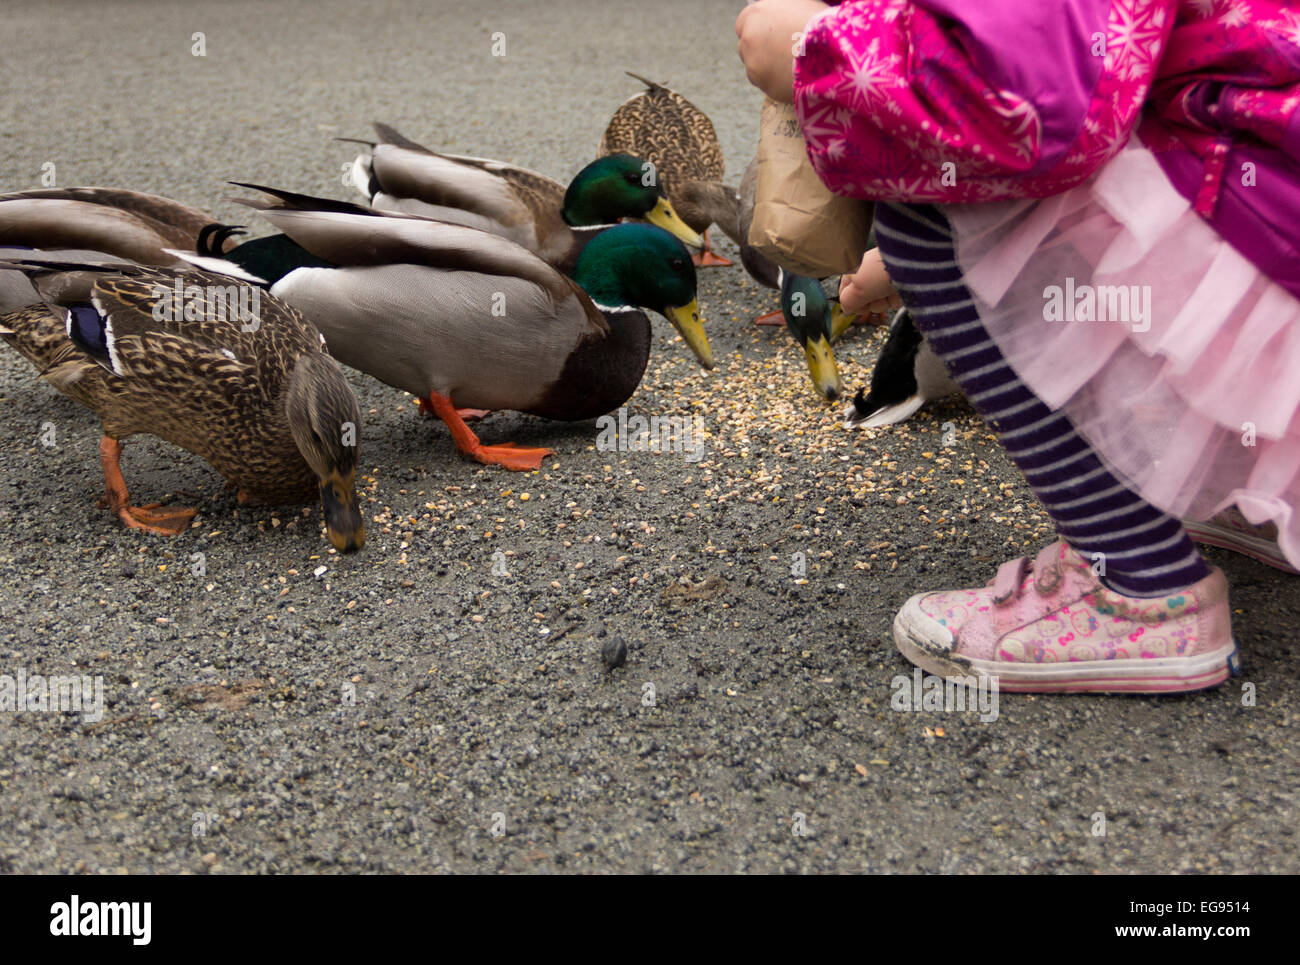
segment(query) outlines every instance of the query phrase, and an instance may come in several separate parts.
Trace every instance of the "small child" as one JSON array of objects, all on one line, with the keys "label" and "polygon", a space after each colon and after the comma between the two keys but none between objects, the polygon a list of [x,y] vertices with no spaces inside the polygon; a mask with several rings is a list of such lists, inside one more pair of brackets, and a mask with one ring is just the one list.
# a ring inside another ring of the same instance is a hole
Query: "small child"
[{"label": "small child", "polygon": [[927,340],[1000,439],[1057,525],[1060,538],[1035,556],[1005,562],[987,587],[914,595],[895,618],[895,643],[909,659],[931,672],[953,677],[996,676],[1002,689],[1044,692],[1179,692],[1216,685],[1237,668],[1225,576],[1203,561],[1179,519],[1209,520],[1235,506],[1241,528],[1266,525],[1277,534],[1278,564],[1300,567],[1300,165],[1300,16],[1281,0],[1057,0],[1049,5],[990,0],[851,0],[833,8],[811,0],[759,0],[736,20],[741,54],[751,81],[774,99],[796,104],[813,167],[832,191],[877,200],[875,231],[883,264],[870,259],[841,285],[844,307],[859,312],[898,292]]}]

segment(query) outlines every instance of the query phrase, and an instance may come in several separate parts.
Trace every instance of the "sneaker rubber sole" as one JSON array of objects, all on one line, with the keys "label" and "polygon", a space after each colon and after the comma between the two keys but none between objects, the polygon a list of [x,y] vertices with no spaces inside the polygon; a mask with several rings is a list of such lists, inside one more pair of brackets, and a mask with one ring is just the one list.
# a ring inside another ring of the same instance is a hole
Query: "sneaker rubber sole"
[{"label": "sneaker rubber sole", "polygon": [[1208,522],[1185,522],[1184,526],[1190,538],[1196,542],[1228,550],[1251,558],[1280,571],[1295,575],[1300,574],[1283,556],[1275,540],[1254,536]]},{"label": "sneaker rubber sole", "polygon": [[931,641],[951,637],[948,629],[923,612],[919,604],[920,595],[909,599],[894,620],[894,640],[899,651],[914,664],[932,674],[945,678],[995,677],[1000,692],[1052,693],[1114,693],[1165,694],[1197,691],[1216,686],[1239,672],[1237,643],[1191,657],[1081,661],[1047,664],[1021,664],[954,656]]}]

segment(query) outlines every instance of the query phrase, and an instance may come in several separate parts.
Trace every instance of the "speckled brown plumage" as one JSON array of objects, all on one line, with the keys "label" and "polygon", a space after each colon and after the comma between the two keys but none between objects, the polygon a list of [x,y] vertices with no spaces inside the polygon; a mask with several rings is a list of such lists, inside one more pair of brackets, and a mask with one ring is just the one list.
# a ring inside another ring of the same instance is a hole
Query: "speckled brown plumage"
[{"label": "speckled brown plumage", "polygon": [[[64,319],[41,303],[0,316],[0,336],[25,356],[54,387],[99,415],[106,435],[119,440],[138,433],[152,434],[200,456],[252,501],[275,504],[305,502],[317,496],[318,480],[295,442],[286,408],[289,386],[299,365],[311,371],[313,384],[306,390],[322,412],[339,411],[359,426],[360,410],[336,363],[325,352],[320,335],[296,310],[257,288],[257,328],[218,309],[215,285],[225,290],[244,288],[226,277],[199,271],[163,271],[139,268],[124,274],[77,272],[59,274],[41,288],[46,301],[62,305],[90,301],[109,319],[114,335],[112,369],[93,358],[66,335]],[[185,290],[185,304],[197,306],[200,317],[173,321],[155,318],[153,308],[161,291],[173,291],[178,278]]]},{"label": "speckled brown plumage", "polygon": [[598,154],[625,153],[648,160],[653,164],[663,190],[687,225],[697,231],[704,231],[715,221],[726,231],[734,221],[735,192],[721,184],[725,163],[715,129],[710,119],[686,98],[669,88],[628,72],[631,76],[647,85],[647,90],[626,101],[613,115],[601,139]]}]

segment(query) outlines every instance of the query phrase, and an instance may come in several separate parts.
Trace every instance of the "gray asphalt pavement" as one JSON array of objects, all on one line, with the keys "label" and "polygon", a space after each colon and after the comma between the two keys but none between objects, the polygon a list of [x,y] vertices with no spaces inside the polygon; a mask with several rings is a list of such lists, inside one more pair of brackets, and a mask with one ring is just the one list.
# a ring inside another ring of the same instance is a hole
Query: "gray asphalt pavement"
[{"label": "gray asphalt pavement", "polygon": [[[1298,872],[1295,684],[1300,584],[1249,560],[1213,553],[1231,579],[1244,676],[1208,693],[1171,698],[1002,696],[994,721],[973,712],[894,709],[895,678],[913,672],[889,642],[893,613],[914,591],[982,583],[1006,557],[1035,551],[1050,532],[1030,492],[967,406],[934,406],[900,429],[849,434],[809,388],[799,352],[782,332],[748,324],[775,301],[735,268],[704,271],[700,296],[719,369],[702,374],[667,324],[657,319],[651,367],[630,412],[701,417],[708,436],[700,462],[673,453],[597,451],[597,429],[500,412],[481,425],[484,440],[551,446],[557,453],[539,474],[515,474],[462,461],[441,424],[420,417],[406,396],[352,373],[366,416],[361,445],[369,540],[362,554],[339,558],[320,535],[319,508],[241,508],[204,463],[149,438],[129,443],[124,470],[139,501],[197,494],[198,524],[175,540],[126,532],[94,503],[102,488],[95,418],[39,381],[17,354],[0,346],[0,674],[82,674],[103,678],[104,716],[0,711],[0,870],[13,872],[830,871],[911,872]],[[591,157],[608,115],[637,88],[625,68],[672,84],[714,118],[735,182],[753,152],[759,102],[734,55],[734,2],[282,2],[268,3],[9,3],[0,17],[0,191],[36,187],[51,163],[58,185],[103,184],[169,195],[243,224],[251,213],[225,200],[230,178],[349,198],[339,176],[354,152],[331,138],[364,136],[377,119],[434,148],[505,158],[566,179]],[[846,383],[867,378],[880,337],[858,332],[840,350]],[[607,671],[599,651],[612,635],[629,644],[626,665]]]}]

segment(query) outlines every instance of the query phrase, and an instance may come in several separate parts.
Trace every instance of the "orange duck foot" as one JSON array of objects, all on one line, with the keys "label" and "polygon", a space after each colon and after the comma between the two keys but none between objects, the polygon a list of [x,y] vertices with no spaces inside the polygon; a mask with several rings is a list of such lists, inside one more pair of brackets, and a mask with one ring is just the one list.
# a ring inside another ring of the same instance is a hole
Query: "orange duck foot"
[{"label": "orange duck foot", "polygon": [[549,449],[520,447],[511,442],[487,447],[482,444],[475,433],[469,428],[449,397],[431,392],[425,407],[446,424],[459,451],[481,463],[489,465],[498,465],[514,471],[530,471],[540,469],[542,460],[553,452]]},{"label": "orange duck foot", "polygon": [[102,468],[105,478],[105,494],[99,503],[101,508],[110,508],[122,521],[127,528],[174,536],[185,530],[196,513],[195,509],[183,507],[161,507],[161,503],[153,503],[140,507],[132,507],[120,466],[121,446],[119,441],[108,436],[102,436],[99,446]]},{"label": "orange duck foot", "polygon": [[701,235],[702,245],[700,252],[692,254],[692,261],[696,267],[725,267],[733,265],[731,261],[715,253],[711,248],[709,244],[707,231]]},{"label": "orange duck foot", "polygon": [[181,507],[160,507],[160,504],[154,503],[140,507],[122,506],[116,509],[117,514],[127,528],[136,529],[163,535],[175,536],[186,530],[197,512],[195,508]]},{"label": "orange duck foot", "polygon": [[487,446],[481,445],[469,450],[462,450],[467,455],[479,462],[488,465],[498,465],[513,471],[530,471],[539,470],[545,457],[553,454],[553,449],[522,447],[512,443]]},{"label": "orange duck foot", "polygon": [[706,250],[698,253],[692,254],[692,260],[696,267],[726,267],[731,266],[733,262],[717,254],[711,250]]}]

